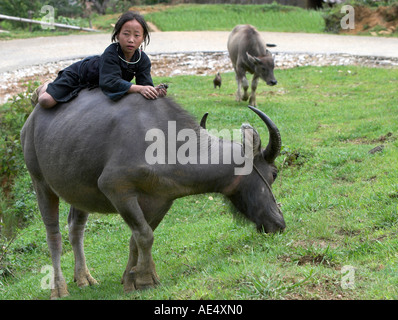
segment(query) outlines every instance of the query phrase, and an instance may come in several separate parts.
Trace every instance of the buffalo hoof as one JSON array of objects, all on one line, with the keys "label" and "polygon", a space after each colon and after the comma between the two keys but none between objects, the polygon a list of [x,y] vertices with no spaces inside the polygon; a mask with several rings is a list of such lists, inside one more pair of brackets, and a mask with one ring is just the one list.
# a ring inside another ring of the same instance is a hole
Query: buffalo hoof
[{"label": "buffalo hoof", "polygon": [[69,295],[69,293],[67,289],[67,285],[65,281],[63,279],[61,280],[55,280],[54,283],[54,287],[55,288],[51,289],[51,300],[55,300]]},{"label": "buffalo hoof", "polygon": [[237,102],[246,101],[250,98],[249,97],[247,93],[244,93],[242,97],[237,93],[236,96],[236,100]]},{"label": "buffalo hoof", "polygon": [[249,104],[250,105],[256,107],[257,106],[256,103],[256,99],[252,97],[250,97]]},{"label": "buffalo hoof", "polygon": [[91,275],[87,269],[86,269],[79,272],[75,272],[74,280],[77,284],[77,286],[81,288],[84,287],[91,285],[95,285],[99,283],[91,276]]},{"label": "buffalo hoof", "polygon": [[129,292],[137,290],[143,290],[155,287],[160,284],[159,279],[155,271],[156,270],[152,270],[144,272],[136,270],[136,267],[133,267],[132,270],[124,275],[123,280],[124,292],[128,293]]}]

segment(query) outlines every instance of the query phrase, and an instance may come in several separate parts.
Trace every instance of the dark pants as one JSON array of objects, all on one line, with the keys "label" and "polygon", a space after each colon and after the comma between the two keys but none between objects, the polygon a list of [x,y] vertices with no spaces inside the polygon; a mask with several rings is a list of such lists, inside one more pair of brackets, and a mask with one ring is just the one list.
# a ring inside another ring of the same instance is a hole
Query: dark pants
[{"label": "dark pants", "polygon": [[99,56],[91,56],[75,63],[60,71],[56,79],[51,83],[49,83],[46,91],[58,102],[66,102],[76,97],[81,90],[85,88],[93,88],[98,86],[98,64]]}]

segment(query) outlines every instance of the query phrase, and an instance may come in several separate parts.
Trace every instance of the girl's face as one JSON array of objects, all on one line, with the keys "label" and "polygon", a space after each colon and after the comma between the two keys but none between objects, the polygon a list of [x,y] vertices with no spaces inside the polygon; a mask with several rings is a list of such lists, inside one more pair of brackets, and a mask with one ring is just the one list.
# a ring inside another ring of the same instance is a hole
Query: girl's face
[{"label": "girl's face", "polygon": [[126,58],[130,60],[135,52],[141,45],[144,40],[144,32],[143,28],[140,23],[136,20],[132,20],[123,24],[122,28],[117,36],[120,46]]}]

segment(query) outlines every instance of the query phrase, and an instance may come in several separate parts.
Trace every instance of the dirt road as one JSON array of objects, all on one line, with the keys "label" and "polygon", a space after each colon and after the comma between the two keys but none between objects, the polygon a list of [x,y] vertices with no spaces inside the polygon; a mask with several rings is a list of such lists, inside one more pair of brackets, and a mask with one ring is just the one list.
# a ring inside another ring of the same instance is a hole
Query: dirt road
[{"label": "dirt road", "polygon": [[[111,34],[84,34],[82,35],[75,35],[14,40],[8,41],[0,41],[0,72],[13,71],[28,66],[89,56],[90,55],[101,54],[110,43]],[[393,57],[398,58],[398,38],[392,38],[330,35],[326,34],[308,34],[292,33],[260,32],[266,42],[277,44],[273,51],[288,53],[301,53],[322,54],[343,53],[362,56]],[[204,52],[227,51],[226,45],[229,32],[155,32],[151,33],[151,42],[145,51],[150,54],[184,52]]]}]

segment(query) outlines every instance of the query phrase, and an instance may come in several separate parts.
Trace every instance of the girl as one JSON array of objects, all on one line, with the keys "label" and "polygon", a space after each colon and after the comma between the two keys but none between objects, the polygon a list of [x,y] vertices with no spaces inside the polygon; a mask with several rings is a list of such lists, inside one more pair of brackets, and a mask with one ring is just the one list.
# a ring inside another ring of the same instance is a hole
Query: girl
[{"label": "girl", "polygon": [[[112,44],[108,46],[102,55],[89,57],[70,66],[60,71],[56,79],[51,83],[46,83],[36,89],[35,93],[32,96],[32,102],[35,106],[38,102],[43,108],[50,108],[54,106],[59,102],[65,102],[69,101],[78,95],[79,91],[85,88],[94,88],[99,86],[102,90],[104,94],[114,101],[118,100],[128,93],[139,93],[148,99],[166,96],[167,92],[167,86],[161,84],[155,88],[150,74],[151,66],[151,62],[147,55],[142,51],[140,47],[143,42],[146,46],[150,42],[149,29],[143,17],[139,13],[128,11],[121,16],[115,25],[112,37]],[[136,84],[130,82],[135,76]]]}]

